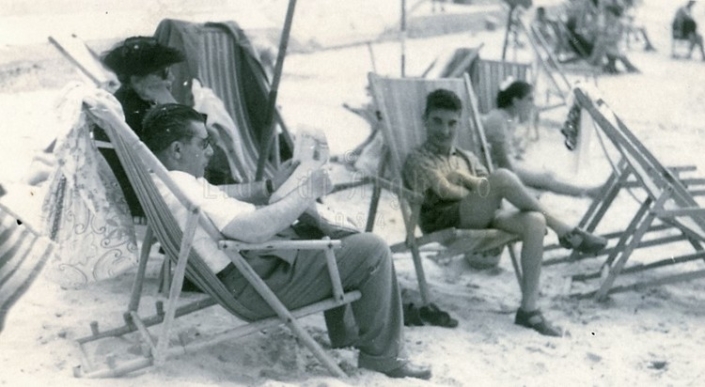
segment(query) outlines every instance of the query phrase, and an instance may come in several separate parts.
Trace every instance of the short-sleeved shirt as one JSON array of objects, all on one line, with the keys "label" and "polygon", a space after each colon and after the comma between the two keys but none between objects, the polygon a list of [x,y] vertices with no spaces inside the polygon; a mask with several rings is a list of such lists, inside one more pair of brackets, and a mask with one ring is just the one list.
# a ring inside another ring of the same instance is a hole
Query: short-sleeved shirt
[{"label": "short-sleeved shirt", "polygon": [[[199,207],[202,211],[213,223],[218,230],[222,231],[235,217],[255,211],[255,205],[243,202],[228,196],[222,189],[209,183],[203,178],[197,178],[190,174],[180,171],[170,171],[169,174],[171,178],[188,200]],[[215,240],[199,225],[195,233],[193,247],[212,271],[217,274],[232,261],[224,251],[219,249]],[[189,214],[187,209],[160,179],[154,178],[155,184],[175,218],[181,228],[185,227]]]},{"label": "short-sleeved shirt", "polygon": [[474,176],[488,176],[488,171],[476,156],[471,152],[457,148],[448,155],[439,154],[430,149],[428,145],[424,144],[408,155],[405,161],[402,174],[405,186],[414,191],[424,195],[424,200],[421,209],[419,226],[423,232],[427,233],[450,227],[457,227],[460,221],[459,212],[459,200],[448,200],[442,198],[436,193],[440,183],[451,171],[460,171],[468,173]]}]

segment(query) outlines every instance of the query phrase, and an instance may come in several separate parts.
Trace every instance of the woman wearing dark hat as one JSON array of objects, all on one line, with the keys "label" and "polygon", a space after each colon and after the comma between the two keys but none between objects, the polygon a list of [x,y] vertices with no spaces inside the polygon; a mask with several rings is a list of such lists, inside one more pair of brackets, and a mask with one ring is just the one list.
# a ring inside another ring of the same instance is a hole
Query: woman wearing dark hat
[{"label": "woman wearing dark hat", "polygon": [[[103,63],[117,75],[121,85],[114,95],[121,104],[125,115],[126,124],[142,139],[142,121],[147,111],[155,105],[176,102],[170,91],[173,78],[169,70],[170,65],[184,61],[184,56],[179,50],[160,44],[152,37],[137,36],[128,38],[111,49],[103,58]],[[145,217],[144,212],[124,170],[114,150],[107,148],[100,148],[101,152],[113,171],[123,192],[131,213],[135,217]],[[95,139],[101,141],[110,141],[102,129],[96,128],[94,135]]]},{"label": "woman wearing dark hat", "polygon": [[129,38],[115,47],[105,55],[103,61],[105,65],[116,73],[121,84],[120,88],[116,91],[115,96],[122,105],[128,125],[141,137],[142,127],[142,120],[147,110],[157,104],[172,103],[176,102],[170,91],[173,80],[169,67],[184,60],[184,55],[177,49],[160,44],[152,37],[145,37],[140,36]]}]

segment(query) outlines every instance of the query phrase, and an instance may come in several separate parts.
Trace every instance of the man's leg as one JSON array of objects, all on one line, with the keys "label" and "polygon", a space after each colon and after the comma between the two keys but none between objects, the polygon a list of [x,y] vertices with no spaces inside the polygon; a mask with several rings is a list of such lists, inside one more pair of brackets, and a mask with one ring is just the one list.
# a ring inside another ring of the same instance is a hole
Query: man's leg
[{"label": "man's leg", "polygon": [[526,311],[532,311],[538,309],[538,299],[540,283],[541,265],[543,254],[543,242],[546,229],[545,218],[537,212],[500,211],[490,226],[495,228],[519,235],[522,243],[521,257],[522,277],[521,289],[522,295],[521,308]]},{"label": "man's leg", "polygon": [[460,208],[461,228],[486,228],[495,217],[495,212],[502,199],[506,199],[521,211],[527,212],[534,211],[544,215],[547,226],[553,230],[559,236],[566,234],[573,228],[551,215],[527,189],[515,173],[502,168],[493,172],[488,178],[490,187],[488,196],[481,197],[477,192],[473,192],[464,199]]}]

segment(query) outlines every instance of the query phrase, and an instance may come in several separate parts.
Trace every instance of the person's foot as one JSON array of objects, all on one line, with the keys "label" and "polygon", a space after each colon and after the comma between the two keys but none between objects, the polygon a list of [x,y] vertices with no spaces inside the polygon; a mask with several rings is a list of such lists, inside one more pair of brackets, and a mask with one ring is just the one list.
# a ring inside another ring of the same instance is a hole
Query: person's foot
[{"label": "person's foot", "polygon": [[399,367],[382,373],[391,378],[407,378],[407,377],[420,379],[424,380],[428,380],[431,378],[432,374],[430,367],[421,366],[412,364],[411,362],[408,362],[403,365]]},{"label": "person's foot", "polygon": [[517,311],[515,318],[515,324],[521,326],[532,329],[538,332],[542,335],[546,336],[559,337],[563,336],[562,330],[553,326],[549,323],[538,309],[530,312],[526,312],[520,308]]},{"label": "person's foot", "polygon": [[576,227],[574,229],[559,237],[559,242],[562,247],[575,250],[582,253],[594,254],[604,249],[607,244],[607,239],[591,234],[580,228]]}]

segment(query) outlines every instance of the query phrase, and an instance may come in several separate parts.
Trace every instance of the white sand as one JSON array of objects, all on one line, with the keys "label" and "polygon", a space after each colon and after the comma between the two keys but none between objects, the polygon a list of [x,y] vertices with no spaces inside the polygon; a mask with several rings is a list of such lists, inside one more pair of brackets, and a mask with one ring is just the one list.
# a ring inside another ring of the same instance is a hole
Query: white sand
[{"label": "white sand", "polygon": [[[510,262],[505,255],[498,271],[475,271],[458,259],[445,268],[425,259],[425,266],[435,302],[461,320],[456,330],[428,326],[405,329],[407,347],[413,360],[433,366],[432,381],[394,381],[378,374],[356,370],[356,353],[349,349],[328,351],[352,374],[348,380],[334,379],[283,327],[182,355],[160,367],[118,379],[96,380],[74,379],[71,369],[80,363],[75,339],[89,334],[89,321],[98,320],[102,329],[118,325],[128,296],[132,274],[77,290],[65,290],[41,277],[14,309],[0,338],[0,386],[163,386],[247,385],[366,386],[407,385],[430,386],[694,386],[705,385],[705,366],[700,355],[705,344],[705,284],[702,280],[615,295],[605,303],[567,298],[564,277],[596,267],[600,260],[579,265],[550,266],[544,270],[541,306],[548,317],[571,332],[562,339],[546,338],[511,323],[520,297]],[[668,27],[676,5],[650,1],[638,12],[659,52],[643,53],[637,44],[628,54],[643,74],[600,77],[598,85],[608,103],[651,150],[666,164],[694,164],[705,170],[703,124],[705,120],[705,62],[670,59]],[[372,67],[367,46],[294,55],[287,58],[278,102],[290,127],[311,126],[326,130],[333,154],[345,154],[370,133],[364,121],[342,108],[342,102],[357,106],[365,102],[366,74]],[[0,93],[4,140],[0,146],[0,183],[19,181],[32,150],[41,146],[52,133],[49,111],[62,81],[45,88],[40,83],[12,84],[13,94]],[[314,37],[332,44],[377,35],[398,18],[398,1],[331,2],[301,1],[295,34],[302,42]],[[565,118],[565,109],[546,115],[540,142],[532,143],[526,155],[531,163],[584,183],[598,183],[605,180],[610,167],[595,140],[575,175],[573,154],[566,150],[555,124]],[[80,27],[77,10],[96,16],[101,7],[79,7],[80,2],[37,2],[44,10],[13,3],[0,18],[13,21],[18,33],[13,41],[3,34],[3,50],[10,52],[23,44],[42,42],[47,32]],[[79,35],[87,39],[117,38],[126,34],[152,32],[164,9],[183,17],[193,4],[183,1],[169,8],[163,1],[138,14],[141,2],[125,1],[111,5],[125,17],[90,21]],[[407,41],[407,75],[419,74],[443,49],[484,44],[483,57],[498,57],[501,48],[502,31],[452,35]],[[283,0],[264,2],[219,2],[228,12],[218,12],[218,7],[196,7],[194,19],[252,14],[252,29],[281,22],[286,5]],[[240,322],[216,307],[178,321],[177,329],[186,341],[197,335],[205,335]],[[403,223],[392,197],[385,193],[374,230],[393,244],[403,238]],[[364,223],[370,196],[369,189],[355,189],[325,199],[336,210]],[[568,221],[578,222],[590,202],[545,194],[540,199]],[[399,44],[390,42],[374,45],[375,64],[380,74],[399,74]],[[620,195],[603,230],[622,227],[636,208],[629,195]],[[394,259],[401,283],[413,296],[417,285],[409,254],[398,254]],[[644,262],[690,250],[684,243],[635,253],[629,262]],[[145,313],[153,311],[159,259],[152,260],[148,273],[147,296],[140,309]],[[134,347],[135,337],[109,341],[91,350],[101,354]],[[305,326],[324,346],[328,345],[322,316],[306,318]],[[675,272],[702,268],[702,261],[671,269]],[[32,213],[34,203],[27,199],[21,212]],[[343,167],[335,167],[339,177],[346,177]],[[585,289],[585,285],[575,284],[571,291]],[[139,20],[128,26],[123,20]],[[699,16],[705,9],[696,7]]]}]

